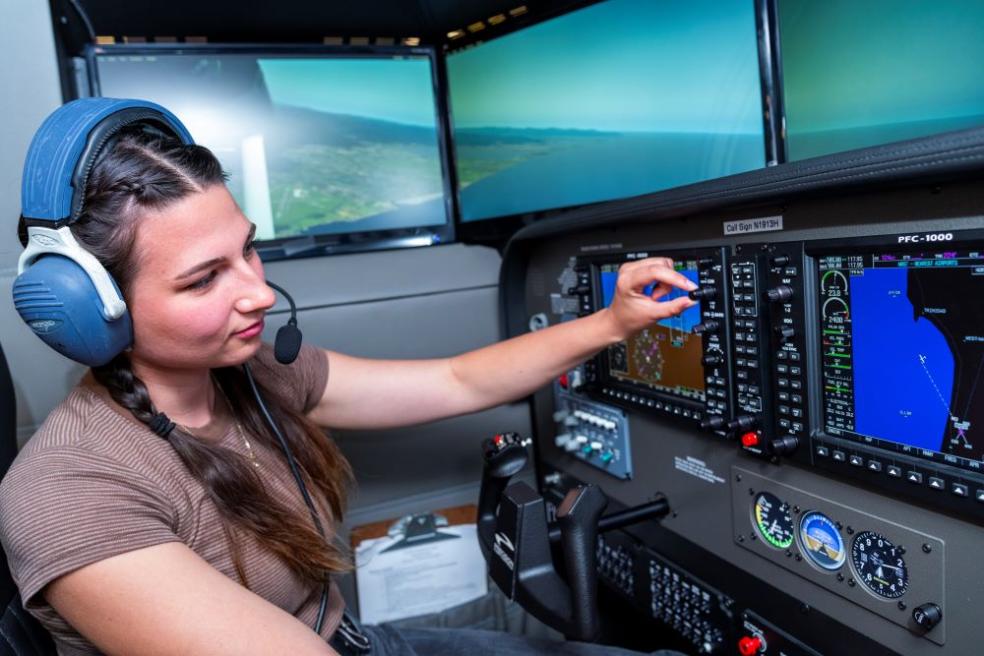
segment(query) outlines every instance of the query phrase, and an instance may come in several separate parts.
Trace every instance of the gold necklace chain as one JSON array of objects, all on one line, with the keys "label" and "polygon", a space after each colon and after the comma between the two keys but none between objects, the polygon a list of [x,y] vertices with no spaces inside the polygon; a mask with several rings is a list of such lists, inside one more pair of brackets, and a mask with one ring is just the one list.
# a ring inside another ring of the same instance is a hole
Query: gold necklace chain
[{"label": "gold necklace chain", "polygon": [[247,456],[254,468],[259,469],[260,466],[250,442],[246,436],[246,434],[237,418],[229,400],[226,394],[216,380],[215,385],[222,397],[229,411],[237,432],[244,444],[247,452]]}]

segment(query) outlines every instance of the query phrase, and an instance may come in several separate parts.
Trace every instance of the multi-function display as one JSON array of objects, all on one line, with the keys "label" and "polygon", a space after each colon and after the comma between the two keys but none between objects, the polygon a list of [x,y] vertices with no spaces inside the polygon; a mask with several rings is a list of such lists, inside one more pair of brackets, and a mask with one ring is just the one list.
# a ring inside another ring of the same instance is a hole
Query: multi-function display
[{"label": "multi-function display", "polygon": [[984,249],[941,249],[933,251],[828,255],[819,258],[819,307],[824,426],[827,433],[978,471],[984,469],[984,326]]},{"label": "multi-function display", "polygon": [[[661,320],[627,340],[608,348],[604,360],[606,364],[604,377],[608,380],[642,388],[649,391],[673,395],[678,398],[701,402],[705,401],[705,387],[704,372],[701,362],[703,345],[701,335],[692,333],[693,327],[701,322],[701,307],[699,302],[677,316]],[[621,262],[601,263],[599,270],[602,306],[609,307],[614,297],[616,280]],[[675,261],[675,269],[698,284],[698,263],[696,257]],[[687,293],[674,288],[662,300],[670,300]],[[649,286],[644,291],[647,295],[652,293],[653,287]]]}]

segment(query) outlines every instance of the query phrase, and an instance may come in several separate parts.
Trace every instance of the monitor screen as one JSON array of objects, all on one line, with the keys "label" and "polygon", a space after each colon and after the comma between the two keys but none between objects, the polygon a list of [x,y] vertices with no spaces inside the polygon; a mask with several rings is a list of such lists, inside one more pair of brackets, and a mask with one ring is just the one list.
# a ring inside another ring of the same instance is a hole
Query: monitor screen
[{"label": "monitor screen", "polygon": [[90,58],[97,71],[99,96],[143,98],[167,107],[185,123],[195,140],[213,150],[229,175],[229,188],[248,217],[256,224],[260,240],[447,225],[448,219],[431,56],[426,52],[370,56],[343,56],[324,52],[256,51],[193,48],[132,50],[102,46]]},{"label": "monitor screen", "polygon": [[[692,334],[691,329],[701,321],[700,302],[676,316],[661,320],[628,340],[607,348],[603,358],[602,379],[672,396],[677,398],[701,402],[705,400],[705,385],[701,361],[703,345],[701,336]],[[598,268],[602,307],[607,307],[612,303],[619,268],[623,262],[601,263]],[[698,266],[696,258],[682,258],[675,261],[674,268],[696,284],[698,280]],[[670,300],[687,293],[678,289],[674,289],[661,300]],[[649,285],[644,291],[650,295],[653,286]]]},{"label": "monitor screen", "polygon": [[819,316],[821,323],[821,360],[825,432],[831,435],[874,443],[881,447],[976,469],[984,460],[984,335],[984,250],[955,250],[942,247],[933,251],[827,255],[819,258]]},{"label": "monitor screen", "polygon": [[795,160],[984,124],[984,12],[984,4],[975,0],[829,0],[822,2],[778,0],[778,11],[787,159]]},{"label": "monitor screen", "polygon": [[749,0],[608,0],[449,55],[447,65],[461,218],[465,222],[628,197],[762,167],[765,163],[765,142],[754,3]]}]

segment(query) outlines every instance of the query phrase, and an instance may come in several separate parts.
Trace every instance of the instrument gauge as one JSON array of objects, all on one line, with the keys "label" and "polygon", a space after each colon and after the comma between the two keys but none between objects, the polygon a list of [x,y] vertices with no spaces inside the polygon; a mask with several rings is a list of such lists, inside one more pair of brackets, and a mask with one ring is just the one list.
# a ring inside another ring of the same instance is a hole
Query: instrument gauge
[{"label": "instrument gauge", "polygon": [[865,586],[877,596],[887,599],[897,599],[906,593],[908,584],[908,573],[901,549],[879,533],[864,530],[853,539],[851,554],[853,567],[858,578]]},{"label": "instrument gauge", "polygon": [[753,522],[759,533],[766,543],[778,549],[788,549],[794,541],[794,524],[789,511],[790,506],[771,493],[761,492],[755,498],[753,506]]},{"label": "instrument gauge", "polygon": [[834,521],[820,511],[812,511],[804,514],[799,523],[799,541],[802,551],[812,563],[824,570],[835,571],[842,566],[846,558],[846,551],[843,539]]}]

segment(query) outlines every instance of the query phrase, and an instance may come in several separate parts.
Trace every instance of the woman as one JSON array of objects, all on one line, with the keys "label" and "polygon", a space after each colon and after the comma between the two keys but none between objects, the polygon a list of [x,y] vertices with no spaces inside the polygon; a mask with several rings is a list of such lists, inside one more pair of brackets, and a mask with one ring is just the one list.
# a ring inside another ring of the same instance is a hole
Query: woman
[{"label": "woman", "polygon": [[[672,287],[695,288],[667,259],[655,258],[623,266],[613,305],[590,316],[451,358],[419,361],[374,361],[306,347],[291,366],[278,365],[260,338],[265,313],[275,303],[253,244],[254,228],[228,192],[219,163],[209,151],[138,127],[123,130],[99,155],[85,184],[83,212],[70,230],[113,276],[128,306],[133,327],[132,347],[105,365],[93,368],[24,447],[0,487],[0,537],[27,607],[53,635],[62,654],[122,653],[133,654],[328,654],[352,649],[337,633],[344,605],[334,585],[325,597],[327,575],[350,568],[344,549],[331,539],[333,525],[341,519],[352,472],[322,428],[380,428],[418,423],[485,409],[526,395],[597,351],[693,304],[686,298],[658,302]],[[578,644],[537,645],[509,635],[368,628],[374,653],[534,653],[614,653],[618,650]],[[248,364],[276,425],[280,426],[316,508],[309,509],[296,487],[291,467],[250,386],[243,364]],[[387,412],[380,413],[377,398],[387,398]],[[641,290],[658,281],[651,297]]]}]

